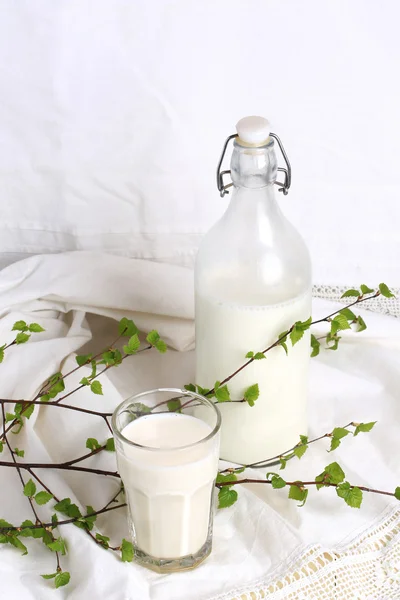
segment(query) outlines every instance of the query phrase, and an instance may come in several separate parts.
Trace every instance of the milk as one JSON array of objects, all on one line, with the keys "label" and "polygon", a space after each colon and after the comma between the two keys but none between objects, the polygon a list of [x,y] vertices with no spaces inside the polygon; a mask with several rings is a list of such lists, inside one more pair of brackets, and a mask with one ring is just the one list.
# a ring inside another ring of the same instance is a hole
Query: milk
[{"label": "milk", "polygon": [[138,448],[124,443],[124,454],[117,452],[118,467],[125,487],[135,545],[141,550],[152,557],[171,559],[197,553],[205,543],[209,532],[213,493],[218,464],[218,433],[210,440],[206,440],[196,445],[181,449],[176,448],[204,440],[212,431],[211,427],[203,421],[193,416],[175,413],[157,413],[144,416],[129,423],[122,431],[123,436],[133,442],[150,448]]},{"label": "milk", "polygon": [[[306,433],[308,367],[310,351],[309,331],[294,347],[287,341],[288,357],[280,346],[268,352],[265,359],[254,361],[228,383],[232,400],[242,399],[245,389],[254,384],[259,383],[260,395],[253,407],[243,403],[218,403],[222,417],[221,442],[221,457],[230,461],[248,464],[272,457],[288,449],[299,441],[299,435]],[[288,329],[295,321],[308,319],[311,313],[311,298],[309,293],[284,303],[268,306],[244,305],[221,301],[196,293],[196,382],[203,387],[212,388],[216,380],[221,381],[232,373],[246,361],[245,356],[248,351],[256,352],[263,350],[276,340],[279,334]]]}]

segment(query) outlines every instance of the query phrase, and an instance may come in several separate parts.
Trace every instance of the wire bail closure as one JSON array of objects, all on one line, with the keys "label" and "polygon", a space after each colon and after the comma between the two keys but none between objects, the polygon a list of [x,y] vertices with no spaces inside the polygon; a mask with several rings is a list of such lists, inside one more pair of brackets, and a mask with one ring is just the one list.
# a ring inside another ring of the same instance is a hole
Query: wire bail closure
[{"label": "wire bail closure", "polygon": [[[286,196],[291,185],[291,166],[287,155],[280,139],[276,134],[270,132],[269,136],[276,140],[279,146],[281,153],[286,164],[286,168],[282,167],[278,167],[278,172],[282,172],[284,175],[284,183],[276,181],[273,183],[281,187],[277,190],[282,192]],[[221,171],[221,168],[228,145],[231,140],[238,137],[238,134],[233,134],[226,139],[218,165],[217,170],[217,186],[221,197],[223,197],[229,193],[229,188],[233,186],[233,183],[224,184],[223,176],[230,174],[231,170],[225,170]]]}]

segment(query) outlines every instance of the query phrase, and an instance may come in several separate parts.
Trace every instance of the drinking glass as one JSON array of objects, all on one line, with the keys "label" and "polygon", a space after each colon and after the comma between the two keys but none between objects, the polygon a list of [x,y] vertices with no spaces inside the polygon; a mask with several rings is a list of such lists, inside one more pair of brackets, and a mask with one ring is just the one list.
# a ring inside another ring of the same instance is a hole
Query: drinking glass
[{"label": "drinking glass", "polygon": [[134,549],[136,562],[157,572],[166,573],[194,568],[211,553],[214,504],[214,489],[218,465],[221,417],[218,409],[212,401],[196,393],[172,388],[160,388],[135,395],[122,402],[116,409],[112,418],[112,427],[115,440],[118,468],[123,482],[128,505],[129,523]]}]

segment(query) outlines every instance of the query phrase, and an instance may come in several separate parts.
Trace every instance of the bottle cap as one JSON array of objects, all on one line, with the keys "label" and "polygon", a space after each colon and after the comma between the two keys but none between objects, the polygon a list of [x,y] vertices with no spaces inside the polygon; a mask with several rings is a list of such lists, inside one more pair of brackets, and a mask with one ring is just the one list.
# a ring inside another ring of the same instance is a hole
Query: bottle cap
[{"label": "bottle cap", "polygon": [[263,117],[257,116],[248,116],[240,119],[236,125],[237,133],[240,141],[244,142],[245,145],[258,146],[264,145],[270,134],[270,124],[268,120]]}]

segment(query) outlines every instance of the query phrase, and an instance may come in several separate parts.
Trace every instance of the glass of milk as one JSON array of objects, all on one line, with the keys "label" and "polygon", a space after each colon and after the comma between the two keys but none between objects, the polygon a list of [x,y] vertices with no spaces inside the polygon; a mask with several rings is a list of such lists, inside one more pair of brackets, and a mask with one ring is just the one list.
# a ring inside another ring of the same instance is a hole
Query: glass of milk
[{"label": "glass of milk", "polygon": [[[218,409],[212,401],[198,394],[178,389],[164,388],[144,392],[126,400],[116,408],[112,420],[119,472],[123,482],[128,505],[129,523],[137,562],[157,572],[166,573],[194,568],[211,553],[214,501],[214,488],[218,467],[221,416]],[[202,411],[195,411],[201,405]]]}]

